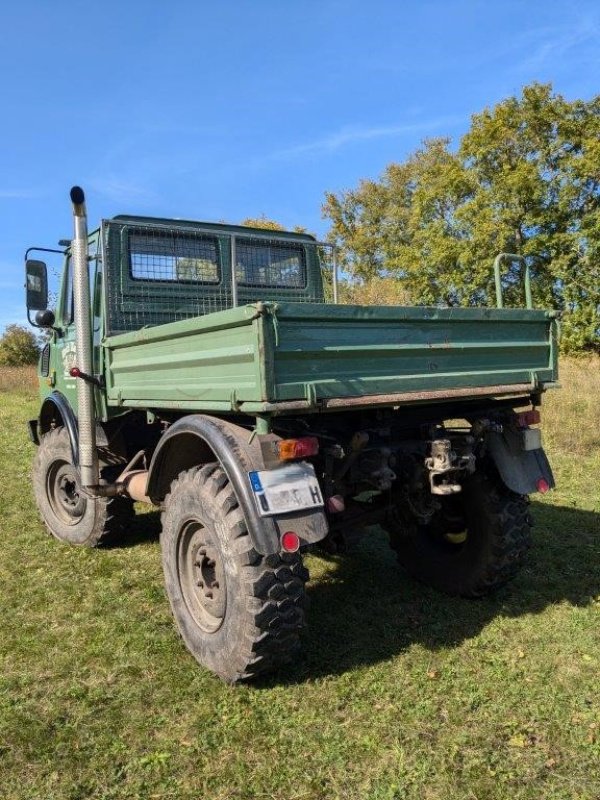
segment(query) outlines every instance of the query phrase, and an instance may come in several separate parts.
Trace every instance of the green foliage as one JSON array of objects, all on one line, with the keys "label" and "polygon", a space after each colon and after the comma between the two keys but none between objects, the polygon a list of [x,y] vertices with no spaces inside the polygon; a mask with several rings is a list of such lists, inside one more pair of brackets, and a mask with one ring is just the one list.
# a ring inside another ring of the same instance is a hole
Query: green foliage
[{"label": "green foliage", "polygon": [[[473,117],[470,129],[463,137],[457,150],[452,150],[448,139],[429,140],[403,163],[390,163],[379,180],[362,180],[356,189],[327,195],[323,213],[332,221],[331,237],[342,246],[351,274],[363,280],[385,275],[399,279],[414,303],[460,305],[481,305],[494,303],[492,260],[499,251],[527,256],[532,269],[534,304],[564,310],[562,347],[568,351],[600,348],[600,97],[570,102],[552,91],[551,85],[534,84],[523,89],[521,97],[512,97]],[[507,269],[504,279],[506,305],[523,303],[523,289],[516,265]]]},{"label": "green foliage", "polygon": [[[266,230],[281,231],[286,231],[287,229],[277,221],[269,219],[264,214],[259,217],[254,218],[252,217],[245,218],[240,224],[243,226]],[[291,230],[296,233],[308,233],[307,229],[296,224]]]},{"label": "green foliage", "polygon": [[22,366],[36,363],[40,352],[40,348],[36,336],[26,328],[17,324],[12,324],[7,326],[0,340],[0,366]]},{"label": "green foliage", "polygon": [[241,222],[241,225],[261,229],[280,231],[285,230],[283,226],[276,221],[268,219],[266,216],[262,215],[260,217],[254,218],[248,217]]},{"label": "green foliage", "polygon": [[410,300],[401,282],[390,278],[376,276],[367,281],[350,281],[344,280],[340,282],[339,287],[340,302],[347,304],[364,305],[368,306],[377,305],[408,305]]}]

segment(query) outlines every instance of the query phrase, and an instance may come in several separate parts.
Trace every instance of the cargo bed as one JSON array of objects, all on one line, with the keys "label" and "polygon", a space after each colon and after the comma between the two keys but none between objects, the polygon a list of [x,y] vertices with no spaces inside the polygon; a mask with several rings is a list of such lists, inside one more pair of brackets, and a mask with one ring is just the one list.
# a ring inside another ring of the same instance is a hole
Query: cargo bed
[{"label": "cargo bed", "polygon": [[556,325],[551,311],[524,309],[404,307],[370,307],[313,303],[256,303],[110,337],[104,341],[108,406],[256,413],[279,413],[377,405],[395,405],[445,399],[524,394],[553,384],[557,376]]}]

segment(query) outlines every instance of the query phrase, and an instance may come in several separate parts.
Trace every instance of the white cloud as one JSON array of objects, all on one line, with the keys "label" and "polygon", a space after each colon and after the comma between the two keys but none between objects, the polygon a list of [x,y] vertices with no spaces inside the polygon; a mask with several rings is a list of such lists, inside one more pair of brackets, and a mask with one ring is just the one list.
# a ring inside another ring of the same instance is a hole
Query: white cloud
[{"label": "white cloud", "polygon": [[361,142],[396,137],[408,134],[425,134],[439,131],[464,119],[455,115],[437,118],[409,123],[401,123],[389,125],[353,126],[345,126],[320,138],[276,151],[265,157],[264,161],[293,159],[307,155],[319,155],[335,152],[349,145]]},{"label": "white cloud", "polygon": [[28,188],[19,189],[15,188],[0,188],[0,199],[24,199],[22,200],[38,198],[43,194],[41,190]]},{"label": "white cloud", "polygon": [[133,204],[139,207],[141,205],[150,205],[157,201],[157,196],[155,192],[135,182],[122,179],[112,176],[107,176],[100,178],[92,179],[90,182],[91,187],[97,192],[101,194],[114,203],[121,203],[125,205]]},{"label": "white cloud", "polygon": [[568,26],[542,28],[528,32],[524,38],[523,45],[529,38],[530,53],[518,65],[519,69],[526,70],[538,69],[550,63],[555,64],[576,48],[580,48],[589,42],[597,43],[600,30],[597,20],[590,18],[581,18],[574,25]]}]

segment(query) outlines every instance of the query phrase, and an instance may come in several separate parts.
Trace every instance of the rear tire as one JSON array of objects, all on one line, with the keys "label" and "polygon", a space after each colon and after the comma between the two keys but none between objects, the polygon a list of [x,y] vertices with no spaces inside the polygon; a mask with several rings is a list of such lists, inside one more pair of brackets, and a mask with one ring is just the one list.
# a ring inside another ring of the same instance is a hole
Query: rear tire
[{"label": "rear tire", "polygon": [[305,622],[305,585],[308,575],[299,554],[290,554],[262,556],[254,550],[244,517],[232,487],[221,467],[216,462],[181,473],[173,483],[166,499],[162,522],[161,546],[166,589],[177,626],[187,647],[197,661],[229,683],[250,679],[274,669],[292,658],[299,648],[301,631]]},{"label": "rear tire", "polygon": [[390,534],[391,545],[396,550],[400,564],[417,579],[447,594],[469,597],[480,597],[494,592],[514,578],[522,565],[530,545],[531,521],[528,512],[528,498],[510,491],[499,479],[477,472],[464,481],[462,492],[454,499],[459,500],[463,521],[463,530],[459,531],[454,518],[454,527],[445,525],[443,518],[436,519],[429,525],[419,525],[413,522],[403,524],[400,517],[395,515],[386,526]]},{"label": "rear tire", "polygon": [[95,547],[113,540],[122,535],[134,516],[133,503],[126,498],[119,497],[107,498],[90,498],[83,493],[80,486],[78,469],[73,465],[69,435],[62,426],[43,434],[33,462],[32,477],[34,493],[41,518],[50,534],[61,541],[80,546]]}]

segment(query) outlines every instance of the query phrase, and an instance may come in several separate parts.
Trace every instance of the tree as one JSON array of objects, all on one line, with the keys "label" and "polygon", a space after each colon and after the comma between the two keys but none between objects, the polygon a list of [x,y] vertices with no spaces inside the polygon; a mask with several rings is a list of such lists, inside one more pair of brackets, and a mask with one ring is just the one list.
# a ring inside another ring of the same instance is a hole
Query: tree
[{"label": "tree", "polygon": [[243,226],[261,229],[279,231],[285,230],[283,226],[276,221],[269,219],[263,215],[259,217],[255,218],[250,217],[243,220],[240,224]]},{"label": "tree", "polygon": [[[356,189],[326,196],[324,215],[332,220],[331,237],[342,246],[351,274],[365,281],[375,276],[397,278],[414,303],[461,305],[481,305],[495,302],[491,263],[497,252],[511,252],[527,257],[533,274],[534,303],[564,310],[563,343],[566,349],[591,349],[600,347],[600,97],[570,102],[553,92],[550,85],[534,84],[525,88],[520,97],[512,97],[473,117],[470,128],[454,151],[448,139],[429,140],[403,163],[389,165],[379,180],[363,180]],[[522,302],[523,292],[519,268],[515,262],[504,277],[507,305]]]},{"label": "tree", "polygon": [[26,328],[17,324],[11,324],[6,327],[0,341],[0,366],[20,366],[33,364],[37,362],[40,352],[40,348],[36,336]]},{"label": "tree", "polygon": [[[259,217],[254,218],[250,217],[245,219],[240,223],[243,226],[266,230],[280,231],[284,231],[288,230],[278,222],[274,220],[269,219],[264,214]],[[301,226],[295,225],[291,230],[296,233],[307,233],[307,229]]]}]

